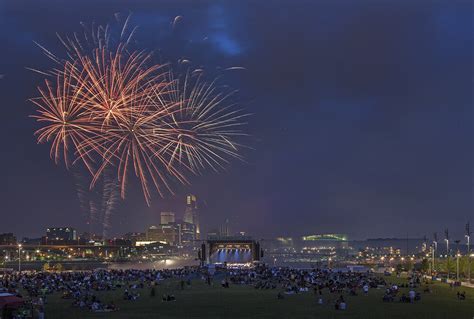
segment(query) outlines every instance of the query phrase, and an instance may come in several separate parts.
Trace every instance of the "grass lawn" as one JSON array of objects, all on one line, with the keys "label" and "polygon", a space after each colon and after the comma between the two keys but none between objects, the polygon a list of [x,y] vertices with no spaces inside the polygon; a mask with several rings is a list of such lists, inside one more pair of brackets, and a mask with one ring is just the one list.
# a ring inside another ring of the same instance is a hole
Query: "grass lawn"
[{"label": "grass lawn", "polygon": [[[138,290],[142,297],[135,301],[128,301],[122,300],[123,289],[110,292],[96,293],[102,302],[107,302],[113,300],[120,310],[110,313],[92,313],[87,310],[82,310],[71,306],[72,300],[62,300],[59,295],[48,295],[48,303],[46,307],[46,318],[50,319],[59,318],[63,319],[86,318],[158,318],[162,319],[173,318],[204,318],[208,319],[221,318],[287,318],[291,319],[308,318],[381,318],[385,319],[400,318],[432,319],[441,318],[474,319],[474,289],[464,288],[456,288],[452,289],[445,285],[438,283],[431,284],[432,294],[422,293],[422,300],[414,304],[390,303],[382,302],[383,290],[371,289],[368,296],[345,296],[348,307],[345,311],[335,311],[332,302],[322,305],[318,305],[312,291],[295,295],[285,295],[285,299],[277,300],[277,290],[257,290],[251,287],[233,285],[228,289],[221,288],[217,281],[210,287],[198,280],[194,280],[190,288],[179,290],[177,281],[167,281],[156,287],[156,297],[150,297],[150,288]],[[173,293],[178,299],[174,302],[161,302],[162,293]],[[467,299],[463,301],[457,300],[456,295],[457,290],[467,292]],[[324,302],[337,299],[337,295],[324,294]],[[400,282],[404,280],[392,277],[386,279],[390,282]],[[401,291],[408,292],[408,288]]]}]

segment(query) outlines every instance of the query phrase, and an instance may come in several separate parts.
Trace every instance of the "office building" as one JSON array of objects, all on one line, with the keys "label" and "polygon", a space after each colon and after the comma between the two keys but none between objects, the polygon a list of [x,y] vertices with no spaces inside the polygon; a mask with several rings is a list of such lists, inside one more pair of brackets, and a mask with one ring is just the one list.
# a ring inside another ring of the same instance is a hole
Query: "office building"
[{"label": "office building", "polygon": [[70,243],[77,240],[76,230],[74,228],[70,227],[51,227],[53,228],[48,228],[46,232],[45,240],[47,244],[63,244]]},{"label": "office building", "polygon": [[3,233],[5,234],[0,234],[0,245],[15,245],[17,242],[16,237],[12,234],[14,233]]},{"label": "office building", "polygon": [[181,243],[184,245],[188,245],[193,243],[196,238],[195,236],[196,234],[196,229],[194,224],[186,222],[184,222],[184,221],[180,223]]},{"label": "office building", "polygon": [[197,199],[195,195],[189,194],[186,198],[186,206],[184,216],[184,222],[195,225],[195,239],[200,239],[200,230],[199,213],[198,208]]},{"label": "office building", "polygon": [[175,224],[163,224],[165,225],[152,226],[146,230],[146,241],[150,242],[150,243],[154,242],[158,242],[165,243],[171,245],[178,245],[180,238],[179,231],[179,227]]},{"label": "office building", "polygon": [[160,224],[164,225],[171,224],[175,223],[175,213],[173,212],[161,212],[160,217]]}]

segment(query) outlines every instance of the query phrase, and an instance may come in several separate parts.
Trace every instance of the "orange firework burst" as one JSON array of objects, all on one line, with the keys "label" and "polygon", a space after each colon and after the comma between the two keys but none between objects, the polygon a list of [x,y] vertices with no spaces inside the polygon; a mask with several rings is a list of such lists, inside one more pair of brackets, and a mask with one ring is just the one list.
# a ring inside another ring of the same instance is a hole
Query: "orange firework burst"
[{"label": "orange firework burst", "polygon": [[173,137],[166,144],[165,149],[170,157],[170,165],[176,162],[189,168],[194,172],[198,172],[202,169],[209,167],[216,171],[225,166],[229,157],[243,159],[239,154],[241,145],[235,142],[236,137],[246,135],[240,128],[247,123],[241,121],[247,116],[241,109],[235,109],[236,104],[230,100],[237,91],[225,92],[216,85],[216,80],[210,83],[203,81],[201,75],[193,76],[188,73],[184,78],[171,81],[172,89],[169,94],[172,105],[177,105],[179,110],[172,113],[170,123],[174,133]]},{"label": "orange firework burst", "polygon": [[[83,162],[92,175],[91,186],[92,188],[106,169],[115,171],[123,199],[128,179],[132,172],[140,181],[146,202],[150,204],[152,187],[162,196],[164,190],[172,192],[171,181],[187,183],[187,173],[196,173],[207,167],[217,170],[231,157],[241,158],[237,151],[240,145],[232,141],[242,133],[238,128],[244,115],[228,101],[233,93],[221,93],[214,82],[206,83],[199,77],[185,76],[183,80],[173,78],[169,69],[165,65],[152,64],[150,55],[143,51],[131,51],[128,47],[129,36],[126,43],[119,43],[114,50],[102,41],[89,52],[85,52],[79,40],[62,41],[68,51],[69,59],[61,60],[43,48],[43,50],[61,66],[46,74],[54,74],[55,82],[47,81],[45,87],[39,87],[40,96],[31,100],[37,107],[37,114],[33,116],[43,125],[37,132],[39,142],[51,142],[51,156],[57,164],[62,157],[67,166],[78,161]],[[108,39],[107,31],[103,31],[102,37]],[[108,30],[99,28],[97,39],[101,30]]]},{"label": "orange firework burst", "polygon": [[40,122],[44,122],[46,125],[36,131],[39,142],[52,142],[50,154],[57,164],[62,156],[67,167],[70,164],[69,155],[71,147],[78,152],[89,169],[91,168],[88,156],[82,152],[80,146],[84,141],[88,141],[96,133],[95,123],[90,121],[88,113],[84,107],[84,103],[79,94],[81,87],[81,83],[77,83],[70,71],[74,68],[70,64],[66,64],[63,73],[56,76],[56,83],[45,80],[45,88],[38,88],[41,96],[30,100],[38,107],[38,115],[33,116]]}]

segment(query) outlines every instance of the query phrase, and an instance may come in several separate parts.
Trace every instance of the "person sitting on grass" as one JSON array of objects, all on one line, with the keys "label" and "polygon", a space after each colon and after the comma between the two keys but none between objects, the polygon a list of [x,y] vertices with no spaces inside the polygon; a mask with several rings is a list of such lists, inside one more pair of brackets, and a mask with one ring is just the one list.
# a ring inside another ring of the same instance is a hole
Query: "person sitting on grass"
[{"label": "person sitting on grass", "polygon": [[391,294],[385,293],[383,297],[383,301],[385,302],[389,302],[393,301],[393,296]]},{"label": "person sitting on grass", "polygon": [[342,310],[346,310],[347,305],[346,304],[344,301],[339,304],[339,309]]},{"label": "person sitting on grass", "polygon": [[93,302],[90,307],[90,310],[94,312],[97,312],[103,309],[103,307],[100,302],[96,300],[96,301]]},{"label": "person sitting on grass", "polygon": [[421,293],[417,292],[416,291],[415,300],[416,301],[420,301],[421,299]]},{"label": "person sitting on grass", "polygon": [[169,295],[171,294],[163,294],[162,301],[168,302],[171,301],[176,301],[176,299],[174,295],[173,294]]},{"label": "person sitting on grass", "polygon": [[118,310],[118,309],[113,301],[112,301],[104,308],[109,311],[114,311]]},{"label": "person sitting on grass", "polygon": [[71,299],[73,297],[71,292],[69,291],[65,291],[61,297],[63,299]]},{"label": "person sitting on grass", "polygon": [[363,287],[364,294],[367,295],[368,295],[369,287],[366,283]]},{"label": "person sitting on grass", "polygon": [[226,278],[222,280],[221,283],[222,287],[225,288],[229,288],[229,286],[230,288],[229,283]]},{"label": "person sitting on grass", "polygon": [[[285,294],[295,294],[295,292],[294,288],[290,285],[289,285],[286,287]],[[297,291],[296,292],[297,294]]]},{"label": "person sitting on grass", "polygon": [[126,300],[133,300],[131,301],[137,300],[140,295],[139,293],[131,293],[127,290],[125,290],[123,299]]},{"label": "person sitting on grass", "polygon": [[401,302],[409,302],[409,298],[407,298],[405,293],[403,293],[399,300]]},{"label": "person sitting on grass", "polygon": [[357,292],[356,292],[355,288],[351,288],[350,291],[350,295],[353,296],[357,296]]},{"label": "person sitting on grass", "polygon": [[409,297],[410,303],[414,303],[416,295],[416,293],[412,288],[409,292]]},{"label": "person sitting on grass", "polygon": [[338,310],[346,310],[346,308],[347,306],[343,296],[341,294],[340,297],[336,300],[335,305],[335,309]]},{"label": "person sitting on grass", "polygon": [[461,294],[458,290],[457,294],[457,298],[460,300],[465,300],[466,298],[466,293],[464,290]]}]

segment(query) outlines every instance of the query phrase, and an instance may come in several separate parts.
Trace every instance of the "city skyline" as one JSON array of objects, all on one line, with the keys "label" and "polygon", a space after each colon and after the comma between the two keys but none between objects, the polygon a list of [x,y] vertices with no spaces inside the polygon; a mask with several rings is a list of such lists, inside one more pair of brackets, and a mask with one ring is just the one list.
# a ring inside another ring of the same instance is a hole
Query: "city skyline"
[{"label": "city skyline", "polygon": [[[0,128],[4,141],[4,155],[0,159],[1,175],[5,178],[0,190],[2,203],[0,231],[33,237],[53,225],[70,225],[84,230],[87,219],[80,207],[74,178],[64,165],[55,165],[48,157],[47,145],[36,145],[32,133],[38,128],[30,117],[32,106],[25,101],[33,96],[40,77],[24,67],[44,68],[50,65],[34,41],[60,52],[54,32],[69,33],[80,30],[80,21],[108,23],[116,12],[132,12],[132,20],[141,30],[136,41],[150,50],[169,49],[156,54],[177,59],[188,58],[211,69],[239,66],[246,69],[224,74],[228,82],[239,89],[247,111],[254,114],[249,122],[253,150],[244,151],[246,163],[234,160],[223,174],[207,173],[191,178],[191,186],[179,186],[176,197],[152,198],[152,207],[147,207],[137,183],[131,183],[125,200],[120,200],[111,220],[110,235],[140,230],[156,222],[161,211],[184,212],[183,197],[190,192],[202,199],[200,225],[217,226],[229,217],[233,228],[264,237],[283,234],[346,233],[352,238],[423,236],[449,228],[453,238],[462,239],[464,224],[473,217],[472,180],[473,159],[472,106],[472,48],[470,5],[462,1],[431,3],[403,1],[372,5],[370,1],[341,5],[341,1],[307,4],[302,7],[282,3],[278,8],[267,3],[256,4],[250,9],[230,3],[199,3],[193,12],[181,4],[165,3],[158,8],[145,1],[124,4],[108,2],[90,13],[91,0],[70,4],[67,10],[51,5],[45,11],[39,2],[28,6],[13,2],[0,2],[0,38],[10,49],[0,52],[0,89],[6,120]],[[183,17],[180,26],[170,34],[170,22],[178,15]]]}]

